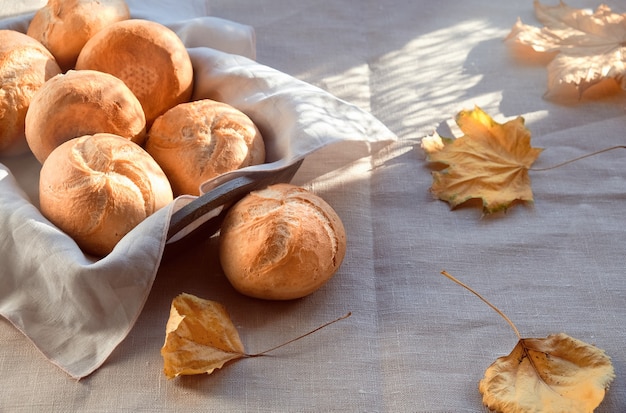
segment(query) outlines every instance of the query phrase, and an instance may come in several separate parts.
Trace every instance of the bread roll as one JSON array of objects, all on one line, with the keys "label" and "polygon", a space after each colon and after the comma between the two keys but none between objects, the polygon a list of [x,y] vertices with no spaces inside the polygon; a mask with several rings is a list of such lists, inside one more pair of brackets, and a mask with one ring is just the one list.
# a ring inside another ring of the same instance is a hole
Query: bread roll
[{"label": "bread roll", "polygon": [[57,147],[44,162],[40,174],[40,208],[43,215],[75,240],[84,252],[98,256],[103,256],[109,253],[122,237],[147,217],[173,200],[173,195],[167,178],[156,162],[141,147],[126,139],[112,134],[101,133],[72,139]]},{"label": "bread roll", "polygon": [[222,225],[219,241],[219,256],[224,273],[235,289],[245,295],[262,299],[285,300],[300,298],[312,293],[328,281],[342,263],[346,249],[346,236],[342,222],[334,210],[320,197],[302,188],[289,184],[278,184],[249,194],[229,210]]},{"label": "bread roll", "polygon": [[43,163],[52,150],[65,141],[76,137],[103,132],[122,136],[140,145],[144,143],[146,132],[145,119],[141,104],[126,85],[120,80],[109,74],[90,70],[76,71],[72,70],[48,80],[34,96],[26,116],[25,132],[28,145],[37,159]]},{"label": "bread roll", "polygon": [[199,187],[201,183],[220,174],[247,166],[259,164],[265,162],[265,147],[261,134],[251,119],[242,112],[225,103],[206,99],[177,105],[155,120],[148,133],[145,148],[162,167],[170,180],[175,194],[184,194],[199,195]]},{"label": "bread roll", "polygon": [[17,155],[28,151],[28,147],[25,137],[25,119],[28,108],[35,93],[47,80],[61,72],[54,58],[46,48],[34,39],[22,33],[11,30],[0,30],[0,155]]},{"label": "bread roll", "polygon": [[74,67],[77,58],[81,50],[87,41],[103,28],[113,23],[130,18],[130,13],[125,0],[48,0],[47,4],[36,12],[28,27],[27,34],[41,42],[55,57],[61,68],[65,71]]},{"label": "bread roll", "polygon": [[190,58],[183,43],[172,30],[158,23],[139,19],[132,19],[113,24],[102,30],[89,40],[78,57],[76,68],[97,70],[109,73],[123,80],[138,98],[145,112],[147,125],[151,125],[154,119],[177,104],[190,100],[193,86],[193,70]]}]

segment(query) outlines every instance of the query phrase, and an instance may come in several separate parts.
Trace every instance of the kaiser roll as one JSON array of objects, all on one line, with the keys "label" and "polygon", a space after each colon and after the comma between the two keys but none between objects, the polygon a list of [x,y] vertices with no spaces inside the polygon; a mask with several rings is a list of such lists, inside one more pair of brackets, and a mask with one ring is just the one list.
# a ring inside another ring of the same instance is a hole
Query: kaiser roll
[{"label": "kaiser roll", "polygon": [[109,73],[123,80],[138,98],[144,109],[147,125],[151,125],[155,118],[177,104],[190,100],[193,87],[193,69],[189,55],[183,43],[173,31],[158,23],[140,19],[130,19],[113,24],[101,30],[86,43],[77,60],[76,68],[97,70]]},{"label": "kaiser roll", "polygon": [[145,117],[140,103],[127,86],[119,79],[109,74],[89,70],[71,71],[58,75],[46,82],[34,96],[26,116],[25,134],[28,144],[35,157],[42,163],[54,148],[66,141],[76,137],[98,133],[112,133],[131,140],[140,145],[144,143],[146,131]]},{"label": "kaiser roll", "polygon": [[265,147],[261,134],[251,119],[242,112],[228,104],[208,99],[204,99],[177,105],[155,120],[148,133],[145,148],[161,166],[170,180],[175,195],[186,194],[199,195],[199,187],[201,183],[220,174],[247,166],[264,163],[265,159]]},{"label": "kaiser roll", "polygon": [[342,262],[346,249],[346,236],[342,222],[334,210],[320,197],[300,187],[289,184],[277,184],[258,191],[253,191],[232,207],[227,213],[221,229],[219,241],[219,256],[224,273],[235,289],[245,295],[262,299],[285,300],[303,297],[317,290],[331,278]]},{"label": "kaiser roll", "polygon": [[0,155],[17,155],[28,151],[28,147],[25,137],[25,117],[34,94],[47,80],[62,72],[53,56],[44,46],[34,39],[22,33],[11,30],[0,30]]},{"label": "kaiser roll", "polygon": [[99,133],[72,139],[62,144],[53,151],[43,164],[40,174],[40,207],[42,214],[76,241],[84,252],[98,256],[103,256],[109,253],[122,237],[147,217],[172,201],[173,195],[167,178],[156,162],[141,147],[127,139],[111,134]]},{"label": "kaiser roll", "polygon": [[36,12],[28,27],[27,34],[41,42],[55,57],[60,66],[64,71],[73,68],[80,51],[88,40],[99,31],[110,24],[130,18],[130,13],[125,0],[48,0],[47,4]]}]

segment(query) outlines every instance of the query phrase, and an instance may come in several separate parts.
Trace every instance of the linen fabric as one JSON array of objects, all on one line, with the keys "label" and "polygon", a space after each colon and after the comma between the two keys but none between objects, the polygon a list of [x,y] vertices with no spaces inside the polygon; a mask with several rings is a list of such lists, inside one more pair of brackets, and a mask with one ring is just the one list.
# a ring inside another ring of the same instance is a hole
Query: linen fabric
[{"label": "linen fabric", "polygon": [[[544,97],[547,77],[545,63],[519,61],[511,55],[504,39],[518,19],[536,26],[532,1],[328,0],[300,2],[281,0],[210,0],[207,7],[210,15],[255,28],[256,61],[321,89],[374,115],[399,138],[371,154],[362,142],[340,142],[309,154],[293,180],[323,197],[338,213],[347,229],[347,255],[337,274],[321,289],[305,299],[282,303],[250,299],[235,293],[223,276],[217,258],[217,239],[212,238],[194,246],[167,245],[145,305],[131,331],[95,373],[77,383],[46,360],[10,322],[0,318],[1,411],[166,412],[332,412],[487,413],[477,386],[489,364],[512,351],[518,339],[504,320],[473,295],[439,274],[444,269],[476,290],[510,317],[524,337],[539,337],[561,331],[605,350],[612,360],[617,375],[596,413],[626,412],[626,286],[624,249],[626,232],[623,215],[626,181],[623,150],[614,150],[547,171],[530,171],[535,203],[514,205],[507,212],[484,217],[474,203],[453,210],[430,194],[431,169],[419,147],[420,139],[436,130],[449,137],[456,113],[479,106],[500,123],[522,115],[532,135],[531,145],[544,148],[534,166],[541,169],[604,148],[624,144],[626,96],[621,92],[602,98],[560,103]],[[171,300],[182,291],[224,303],[248,352],[259,352],[291,339],[350,311],[351,317],[264,356],[227,364],[212,374],[167,380],[162,372],[161,348]],[[596,9],[600,1],[568,0],[569,7]],[[626,12],[623,0],[602,1],[619,13]],[[169,13],[165,3],[148,2],[163,14]]]}]

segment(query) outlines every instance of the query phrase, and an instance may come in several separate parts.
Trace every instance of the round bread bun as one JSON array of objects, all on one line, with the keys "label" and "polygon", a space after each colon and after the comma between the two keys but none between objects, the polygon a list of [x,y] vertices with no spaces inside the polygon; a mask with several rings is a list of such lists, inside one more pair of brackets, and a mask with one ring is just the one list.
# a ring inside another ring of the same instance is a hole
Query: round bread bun
[{"label": "round bread bun", "polygon": [[253,191],[232,207],[227,213],[221,228],[219,243],[219,257],[225,275],[236,290],[245,295],[257,298],[273,300],[289,300],[303,297],[317,290],[330,279],[342,263],[346,249],[346,235],[342,222],[331,206],[318,196],[300,187],[290,184],[277,184],[258,191]]},{"label": "round bread bun", "polygon": [[189,55],[183,43],[173,31],[158,23],[140,19],[130,19],[110,25],[99,32],[86,43],[77,60],[76,69],[91,69],[109,73],[123,80],[138,98],[144,109],[147,125],[151,125],[154,119],[176,105],[191,100],[193,84],[193,69]]},{"label": "round bread bun", "polygon": [[72,139],[62,144],[53,151],[43,164],[40,174],[40,208],[43,215],[72,238],[87,253],[97,256],[107,255],[124,235],[146,218],[172,201],[173,195],[167,178],[156,162],[140,146],[120,136],[104,133],[100,133]]},{"label": "round bread bun", "polygon": [[25,117],[34,94],[47,80],[62,72],[53,56],[44,46],[34,39],[22,33],[12,30],[0,30],[0,155],[10,156],[25,153],[29,150],[25,136]]},{"label": "round bread bun", "polygon": [[130,18],[129,8],[124,0],[48,0],[47,4],[40,8],[35,14],[28,27],[27,34],[41,42],[55,57],[61,68],[65,71],[74,67],[77,58],[81,50],[87,41],[103,28],[113,23]]},{"label": "round bread bun", "polygon": [[148,133],[145,148],[161,166],[170,180],[175,194],[179,195],[184,194],[199,195],[199,187],[205,181],[226,172],[265,162],[265,145],[260,132],[251,119],[242,112],[228,104],[208,99],[204,99],[177,105],[155,120]]},{"label": "round bread bun", "polygon": [[71,71],[57,75],[44,84],[34,96],[26,116],[25,132],[28,145],[37,159],[43,163],[48,155],[60,144],[72,138],[98,133],[112,133],[131,140],[140,145],[144,143],[146,132],[145,117],[140,103],[127,86],[119,79],[109,74],[91,70]]}]

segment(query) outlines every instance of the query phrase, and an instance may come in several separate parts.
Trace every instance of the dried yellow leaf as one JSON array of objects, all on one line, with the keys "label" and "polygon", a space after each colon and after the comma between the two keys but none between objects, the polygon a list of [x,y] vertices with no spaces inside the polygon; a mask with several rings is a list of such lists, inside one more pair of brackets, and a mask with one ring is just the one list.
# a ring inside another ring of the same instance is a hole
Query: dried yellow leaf
[{"label": "dried yellow leaf", "polygon": [[244,357],[245,351],[237,330],[233,324],[224,306],[216,302],[199,298],[190,294],[183,293],[175,298],[171,304],[170,315],[166,327],[166,339],[161,351],[164,362],[164,373],[169,379],[182,375],[189,375],[206,373],[210,374],[216,369],[221,368],[226,362]]},{"label": "dried yellow leaf", "polygon": [[483,402],[488,408],[503,413],[547,412],[554,413],[590,413],[601,403],[610,384],[615,377],[614,370],[609,357],[603,350],[562,333],[542,338],[522,338],[508,356],[498,358],[486,371],[484,377],[479,384],[479,390],[483,396]]},{"label": "dried yellow leaf", "polygon": [[430,162],[446,165],[446,169],[432,172],[433,180],[431,191],[436,197],[449,203],[453,208],[471,199],[482,199],[484,213],[491,213],[507,209],[512,202],[516,200],[531,202],[533,198],[528,170],[539,155],[542,149],[531,147],[530,141],[531,137],[522,117],[518,117],[503,124],[494,121],[489,115],[476,106],[473,110],[460,112],[456,118],[456,122],[464,135],[456,139],[443,139],[435,135],[424,139],[421,145]]},{"label": "dried yellow leaf", "polygon": [[[572,8],[561,1],[557,6],[546,6],[535,0],[534,7],[536,17],[545,26],[541,28],[527,25],[518,20],[507,37],[507,42],[514,50],[523,51],[529,49],[548,58],[548,96],[558,98],[565,97],[566,91],[562,86],[572,85],[577,89],[579,96],[591,87],[609,79],[615,80],[622,88],[626,90],[626,70],[622,56],[626,53],[626,14],[613,13],[607,5],[600,5],[595,12]],[[520,53],[521,57],[533,58],[530,53]]]},{"label": "dried yellow leaf", "polygon": [[425,153],[429,154],[434,153],[441,150],[445,147],[444,140],[441,136],[435,133],[435,134],[422,138],[421,143],[421,147]]}]

